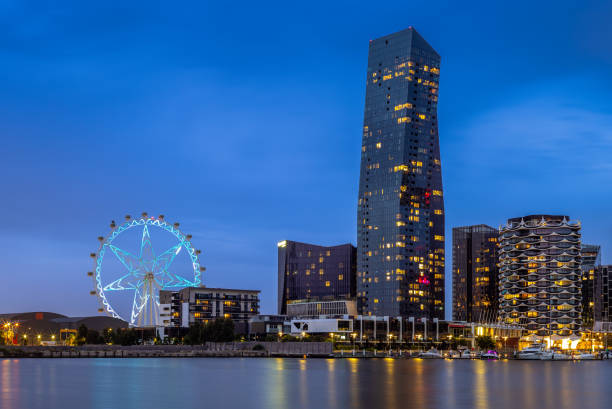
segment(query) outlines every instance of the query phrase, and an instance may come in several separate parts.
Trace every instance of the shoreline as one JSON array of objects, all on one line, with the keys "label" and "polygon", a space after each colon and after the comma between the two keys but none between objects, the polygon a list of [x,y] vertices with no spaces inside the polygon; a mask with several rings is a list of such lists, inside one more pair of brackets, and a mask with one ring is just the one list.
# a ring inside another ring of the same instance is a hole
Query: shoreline
[{"label": "shoreline", "polygon": [[[252,345],[242,345],[248,348],[239,348],[241,343],[216,343],[211,345],[197,345],[193,346],[177,345],[151,345],[125,346],[103,345],[65,346],[0,346],[0,359],[29,358],[193,358],[311,358],[358,359],[413,359],[436,360],[440,359],[459,360],[488,360],[479,358],[425,358],[417,356],[409,351],[398,352],[380,351],[369,351],[357,350],[355,354],[350,351],[332,351],[330,343],[247,343]],[[525,360],[512,357],[505,357],[492,360],[514,360],[521,361]],[[554,360],[569,362],[582,361],[578,359]],[[254,345],[260,345],[263,349],[259,348],[253,349]],[[323,347],[312,344],[328,344]],[[590,361],[606,359],[590,359]],[[536,358],[535,361],[543,361]]]}]

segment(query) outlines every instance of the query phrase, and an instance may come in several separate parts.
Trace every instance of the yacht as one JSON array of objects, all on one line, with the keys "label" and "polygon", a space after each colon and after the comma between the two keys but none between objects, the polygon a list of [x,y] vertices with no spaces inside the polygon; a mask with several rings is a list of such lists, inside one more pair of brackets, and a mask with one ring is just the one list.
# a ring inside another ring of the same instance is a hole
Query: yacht
[{"label": "yacht", "polygon": [[575,359],[582,360],[592,360],[596,359],[595,355],[591,353],[579,353],[581,354],[577,355]]},{"label": "yacht", "polygon": [[460,359],[472,359],[473,357],[473,356],[470,350],[466,349],[465,349],[460,352]]},{"label": "yacht", "polygon": [[453,359],[459,359],[461,357],[461,353],[458,351],[451,350],[448,355],[448,358]]},{"label": "yacht", "polygon": [[561,352],[559,351],[554,351],[550,359],[553,360],[571,360],[572,358],[572,356]]},{"label": "yacht", "polygon": [[432,348],[426,352],[422,352],[419,356],[420,358],[431,359],[438,359],[443,358],[442,354],[441,354],[434,348]]},{"label": "yacht", "polygon": [[494,360],[499,359],[499,357],[496,351],[492,350],[488,350],[490,351],[483,352],[480,356],[481,359]]},{"label": "yacht", "polygon": [[528,360],[541,360],[543,355],[547,356],[549,352],[545,354],[545,349],[543,344],[539,343],[534,343],[529,346],[523,349],[517,353],[517,359]]}]

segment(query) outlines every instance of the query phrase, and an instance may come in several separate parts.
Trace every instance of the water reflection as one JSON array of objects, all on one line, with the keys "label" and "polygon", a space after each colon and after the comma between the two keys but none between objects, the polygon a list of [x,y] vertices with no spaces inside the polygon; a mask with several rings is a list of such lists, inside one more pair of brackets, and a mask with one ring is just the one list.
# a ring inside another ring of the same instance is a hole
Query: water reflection
[{"label": "water reflection", "polygon": [[481,360],[478,360],[474,362],[475,381],[474,386],[473,395],[476,401],[475,407],[479,409],[485,409],[489,407],[489,402],[487,382],[487,366],[495,363]]},{"label": "water reflection", "polygon": [[0,360],[0,408],[64,409],[128,407],[135,409],[156,407],[185,408],[213,407],[266,409],[285,408],[343,408],[368,409],[381,407],[387,409],[426,408],[480,408],[513,409],[519,407],[544,409],[565,407],[596,408],[609,407],[608,396],[612,381],[612,362],[545,362],[394,359],[278,359],[40,359]]}]

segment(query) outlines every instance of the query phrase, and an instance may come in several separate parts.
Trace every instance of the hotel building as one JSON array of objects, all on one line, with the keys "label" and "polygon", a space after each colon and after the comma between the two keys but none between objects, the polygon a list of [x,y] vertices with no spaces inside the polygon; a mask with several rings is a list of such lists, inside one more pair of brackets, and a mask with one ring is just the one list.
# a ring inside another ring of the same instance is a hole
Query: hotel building
[{"label": "hotel building", "polygon": [[576,333],[580,330],[582,301],[581,296],[581,244],[580,223],[569,222],[569,216],[532,215],[523,217],[509,219],[506,225],[500,229],[499,283],[500,293],[499,304],[500,316],[504,323],[521,325],[531,333],[543,336],[556,335],[564,336]]},{"label": "hotel building", "polygon": [[287,305],[294,303],[298,304],[296,311],[308,311],[317,306],[306,306],[305,303],[314,302],[331,301],[342,304],[354,302],[356,291],[356,248],[350,244],[345,244],[334,246],[323,246],[286,240],[278,242],[278,314],[285,314],[289,313]]},{"label": "hotel building", "polygon": [[444,205],[442,184],[437,111],[440,56],[415,29],[411,28],[370,41],[366,81],[364,122],[362,140],[357,222],[358,251],[357,256],[357,292],[358,308],[362,314],[382,316],[411,316],[421,318],[444,318],[444,270],[445,254]]},{"label": "hotel building", "polygon": [[452,277],[453,293],[452,291],[453,303],[452,314],[453,320],[473,322],[497,322],[498,308],[498,269],[497,265],[498,259],[498,229],[485,225],[476,225],[453,228],[453,239],[452,258],[453,262]]}]

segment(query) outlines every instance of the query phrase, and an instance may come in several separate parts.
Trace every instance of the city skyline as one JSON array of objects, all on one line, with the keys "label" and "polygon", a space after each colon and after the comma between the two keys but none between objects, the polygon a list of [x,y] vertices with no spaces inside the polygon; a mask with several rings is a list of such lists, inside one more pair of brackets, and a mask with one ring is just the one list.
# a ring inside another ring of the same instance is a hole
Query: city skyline
[{"label": "city skyline", "polygon": [[[137,11],[126,9],[117,27],[110,24],[111,10],[99,13],[80,5],[78,11],[90,15],[91,28],[76,39],[65,34],[85,28],[68,9],[56,9],[55,21],[30,10],[38,18],[36,30],[27,24],[18,5],[3,13],[9,27],[9,41],[20,43],[20,49],[7,47],[1,85],[5,96],[0,107],[6,134],[2,189],[5,220],[0,231],[0,242],[5,252],[0,268],[6,279],[0,294],[0,312],[49,310],[74,315],[94,315],[99,305],[89,294],[90,253],[97,247],[96,237],[106,231],[109,220],[144,211],[169,215],[194,236],[194,245],[202,249],[203,283],[211,287],[250,288],[261,290],[262,313],[275,312],[277,241],[285,239],[331,245],[356,241],[355,218],[368,40],[413,26],[442,54],[439,116],[446,215],[446,306],[450,306],[450,231],[456,226],[484,223],[496,227],[521,214],[570,214],[582,223],[582,242],[601,245],[603,265],[612,263],[612,225],[608,216],[612,194],[606,183],[612,175],[608,157],[612,149],[612,105],[607,99],[612,83],[605,71],[612,65],[610,47],[598,33],[606,32],[602,9],[588,3],[570,19],[565,9],[545,10],[557,24],[522,16],[521,32],[505,33],[517,24],[510,9],[491,5],[488,12],[510,15],[498,30],[485,21],[481,27],[468,27],[460,20],[479,14],[460,6],[436,7],[357,28],[352,19],[372,12],[361,4],[340,21],[340,28],[331,29],[331,20],[315,15],[320,31],[305,25],[311,14],[296,17],[302,24],[280,23],[281,39],[269,28],[247,25],[261,41],[260,54],[227,36],[203,51],[193,44],[230,20],[208,21],[213,28],[192,27],[196,19],[179,12],[171,13],[170,22],[152,33],[150,20],[159,22],[161,14],[149,9],[135,27],[129,24]],[[340,70],[329,78],[329,69],[314,63],[324,59]],[[244,24],[255,10],[242,10],[235,19]],[[56,296],[58,292],[72,296],[70,306]],[[514,194],[523,190],[531,193],[528,202]],[[573,38],[584,33],[587,46]],[[201,15],[215,14],[207,5]],[[529,50],[523,48],[525,41],[534,41]],[[440,22],[430,18],[442,12]],[[115,32],[107,38],[97,32]]]}]

